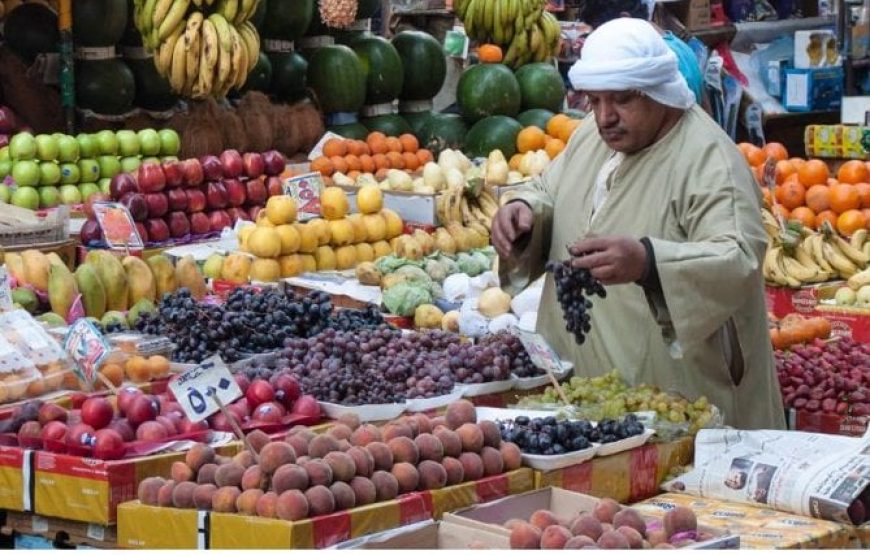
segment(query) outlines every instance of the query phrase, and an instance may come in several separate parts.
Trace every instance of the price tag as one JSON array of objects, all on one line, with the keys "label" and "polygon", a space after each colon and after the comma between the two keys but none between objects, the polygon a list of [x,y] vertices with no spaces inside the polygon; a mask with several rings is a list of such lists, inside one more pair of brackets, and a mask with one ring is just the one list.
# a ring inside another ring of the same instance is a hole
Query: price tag
[{"label": "price tag", "polygon": [[469,45],[470,41],[462,26],[458,26],[453,29],[446,32],[444,37],[443,50],[448,56],[464,60],[468,58]]},{"label": "price tag", "polygon": [[126,207],[119,203],[111,202],[98,202],[93,204],[93,210],[106,242],[110,248],[143,248],[144,244],[137,230],[133,219]]},{"label": "price tag", "polygon": [[0,311],[7,311],[13,309],[13,304],[9,276],[4,264],[3,266],[0,266]]},{"label": "price tag", "polygon": [[343,137],[333,132],[327,131],[310,151],[308,158],[309,161],[313,161],[322,155],[323,148],[326,142],[332,139],[344,139]]},{"label": "price tag", "polygon": [[282,185],[284,194],[293,197],[297,204],[297,218],[301,221],[303,221],[320,216],[320,204],[319,200],[321,192],[324,187],[323,177],[318,171],[291,177],[285,179]]},{"label": "price tag", "polygon": [[563,371],[560,358],[546,340],[539,334],[522,330],[518,330],[518,336],[523,344],[533,364],[539,368],[558,374]]},{"label": "price tag", "polygon": [[241,396],[242,392],[229,370],[219,356],[215,355],[207,359],[196,367],[185,372],[168,385],[180,404],[187,417],[193,422],[199,422],[218,411],[219,407],[215,395],[223,405],[228,405]]},{"label": "price tag", "polygon": [[93,324],[85,319],[79,319],[68,331],[64,339],[64,348],[76,364],[76,373],[86,384],[93,384],[97,378],[97,369],[101,363],[110,352],[111,347],[102,334]]}]

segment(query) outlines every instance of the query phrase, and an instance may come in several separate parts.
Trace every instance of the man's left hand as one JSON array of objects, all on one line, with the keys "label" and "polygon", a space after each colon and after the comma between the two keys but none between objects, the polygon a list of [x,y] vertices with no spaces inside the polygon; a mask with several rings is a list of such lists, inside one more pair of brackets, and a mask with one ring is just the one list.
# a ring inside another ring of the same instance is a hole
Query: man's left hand
[{"label": "man's left hand", "polygon": [[569,252],[572,256],[571,265],[576,268],[585,268],[605,285],[611,285],[637,282],[644,277],[647,267],[647,258],[646,249],[640,241],[633,238],[621,236],[604,236],[583,239],[568,248]]}]

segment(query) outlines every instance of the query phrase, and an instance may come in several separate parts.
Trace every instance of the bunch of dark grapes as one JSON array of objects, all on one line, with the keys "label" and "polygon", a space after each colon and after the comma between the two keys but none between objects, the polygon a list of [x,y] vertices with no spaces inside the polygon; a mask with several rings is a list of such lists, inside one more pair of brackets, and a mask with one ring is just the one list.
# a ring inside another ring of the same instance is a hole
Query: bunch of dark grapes
[{"label": "bunch of dark grapes", "polygon": [[593,277],[587,269],[573,268],[569,261],[549,261],[546,265],[546,270],[553,274],[557,296],[563,311],[563,316],[566,322],[566,330],[572,333],[578,345],[582,345],[591,328],[589,311],[592,307],[592,303],[588,296],[596,295],[602,298],[606,296],[606,290],[599,280]]},{"label": "bunch of dark grapes", "polygon": [[589,438],[592,441],[604,444],[622,440],[632,436],[641,435],[645,429],[644,425],[638,420],[636,415],[632,414],[628,414],[620,420],[606,419],[602,420],[593,428]]},{"label": "bunch of dark grapes", "polygon": [[560,421],[552,416],[544,418],[535,418],[531,419],[525,416],[520,416],[512,420],[498,421],[503,440],[515,443],[522,452],[531,454],[556,455],[587,449],[591,446],[590,435],[593,428],[589,422],[584,420],[570,421]]},{"label": "bunch of dark grapes", "polygon": [[520,378],[526,378],[544,375],[545,371],[534,365],[529,356],[521,340],[517,336],[506,331],[501,331],[497,333],[485,336],[478,344],[494,346],[497,350],[497,354],[505,356],[509,359],[511,373]]},{"label": "bunch of dark grapes", "polygon": [[331,329],[347,331],[376,328],[384,324],[383,315],[377,307],[373,305],[369,305],[365,308],[361,309],[342,309],[337,311],[330,317],[326,327]]}]

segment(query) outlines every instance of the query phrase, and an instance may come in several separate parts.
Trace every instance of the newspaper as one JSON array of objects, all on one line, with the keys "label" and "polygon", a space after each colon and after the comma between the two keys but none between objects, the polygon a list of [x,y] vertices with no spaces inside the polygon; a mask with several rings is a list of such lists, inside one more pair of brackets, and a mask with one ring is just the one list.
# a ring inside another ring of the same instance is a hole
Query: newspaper
[{"label": "newspaper", "polygon": [[851,523],[849,511],[852,504],[852,517],[863,522],[864,514],[859,498],[866,504],[870,495],[867,489],[870,478],[870,432],[861,438],[799,432],[763,431],[746,431],[723,429],[704,429],[696,436],[694,469],[685,474],[662,485],[664,490],[715,499],[753,504],[820,519]]}]

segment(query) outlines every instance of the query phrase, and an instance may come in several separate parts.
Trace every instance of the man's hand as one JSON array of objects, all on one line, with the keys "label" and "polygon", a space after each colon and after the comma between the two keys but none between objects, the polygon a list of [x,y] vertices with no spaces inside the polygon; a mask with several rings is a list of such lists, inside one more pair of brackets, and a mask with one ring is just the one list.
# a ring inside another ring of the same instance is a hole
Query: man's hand
[{"label": "man's hand", "polygon": [[494,218],[491,231],[493,245],[501,258],[509,258],[512,253],[515,241],[532,230],[534,222],[534,216],[530,207],[522,201],[513,201],[500,208]]},{"label": "man's hand", "polygon": [[645,276],[647,265],[646,249],[639,240],[622,236],[607,236],[605,237],[593,237],[582,240],[569,247],[569,252],[572,256],[571,265],[576,268],[585,268],[590,270],[591,275],[598,279],[605,285],[632,283],[637,281]]}]

